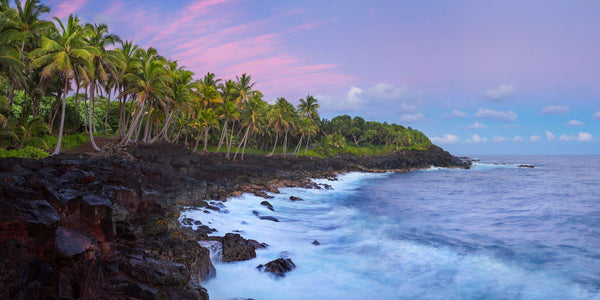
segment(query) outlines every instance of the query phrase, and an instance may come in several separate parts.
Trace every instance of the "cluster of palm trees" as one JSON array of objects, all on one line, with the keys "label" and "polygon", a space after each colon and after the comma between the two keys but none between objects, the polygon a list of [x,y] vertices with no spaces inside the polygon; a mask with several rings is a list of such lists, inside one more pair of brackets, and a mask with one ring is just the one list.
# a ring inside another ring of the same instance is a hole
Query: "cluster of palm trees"
[{"label": "cluster of palm trees", "polygon": [[[133,141],[149,143],[159,141],[182,142],[188,145],[195,141],[193,149],[197,150],[201,140],[206,152],[211,129],[220,129],[217,151],[225,147],[228,158],[235,142],[238,147],[235,157],[241,149],[241,158],[250,139],[253,147],[264,148],[271,143],[273,134],[275,138],[272,156],[280,136],[284,135],[284,155],[289,134],[299,133],[302,139],[316,133],[318,120],[318,103],[311,95],[302,101],[299,110],[281,97],[274,106],[267,104],[262,98],[262,93],[254,88],[251,76],[245,74],[224,82],[212,73],[206,74],[202,80],[194,80],[192,72],[179,65],[177,61],[164,58],[153,48],[144,49],[109,32],[106,24],[82,24],[76,16],[71,15],[65,21],[55,18],[51,23],[40,18],[51,10],[38,0],[15,1],[13,8],[7,0],[1,0],[0,74],[10,83],[8,96],[3,98],[8,110],[4,109],[0,119],[6,130],[16,90],[23,90],[31,99],[30,118],[37,118],[39,113],[39,103],[43,96],[54,95],[58,105],[54,105],[55,110],[49,114],[48,122],[54,125],[54,118],[59,114],[58,142],[53,154],[60,154],[68,92],[75,91],[74,108],[80,100],[87,102],[86,131],[94,149],[101,151],[94,140],[96,111],[95,107],[98,93],[102,94],[106,105],[104,129],[107,133],[110,100],[119,101],[118,133],[120,137],[118,145],[122,147]],[[78,99],[83,88],[84,99]]]},{"label": "cluster of palm trees", "polygon": [[[60,154],[67,106],[71,106],[85,115],[85,130],[94,149],[102,151],[95,141],[94,134],[98,132],[97,121],[100,117],[96,106],[97,102],[104,106],[104,133],[109,133],[109,117],[114,119],[116,113],[110,111],[110,107],[118,107],[118,125],[112,130],[120,137],[117,146],[123,147],[132,142],[152,143],[159,141],[182,143],[197,152],[202,141],[205,153],[211,141],[218,152],[226,152],[227,159],[234,150],[233,160],[241,153],[242,160],[247,148],[265,151],[271,150],[269,156],[274,154],[279,144],[283,145],[282,156],[286,156],[288,144],[298,142],[292,154],[299,155],[303,147],[305,153],[316,136],[323,136],[321,129],[323,123],[318,114],[319,105],[317,99],[309,95],[295,107],[284,98],[277,98],[275,105],[264,102],[262,93],[255,89],[250,75],[245,74],[226,81],[219,79],[212,73],[207,73],[202,79],[194,80],[194,73],[179,65],[177,61],[162,57],[155,48],[144,49],[109,32],[106,24],[84,24],[75,16],[71,15],[65,20],[53,18],[54,22],[43,20],[42,16],[51,10],[38,0],[15,1],[13,6],[6,0],[0,0],[0,87],[8,91],[0,93],[0,125],[4,133],[29,123],[39,132],[52,131],[58,115],[58,142],[53,154]],[[15,120],[13,111],[16,90],[25,93],[20,120]],[[42,99],[53,99],[43,121],[40,112]],[[40,123],[51,125],[40,129]],[[70,91],[75,93],[67,102]]]}]

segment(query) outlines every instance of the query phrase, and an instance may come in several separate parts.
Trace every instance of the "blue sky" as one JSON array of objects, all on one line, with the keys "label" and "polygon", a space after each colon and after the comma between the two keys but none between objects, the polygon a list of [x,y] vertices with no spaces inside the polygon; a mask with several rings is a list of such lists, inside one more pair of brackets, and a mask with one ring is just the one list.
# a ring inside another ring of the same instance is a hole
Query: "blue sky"
[{"label": "blue sky", "polygon": [[74,12],[87,22],[106,22],[112,31],[145,47],[154,46],[165,56],[176,59],[200,76],[210,71],[224,78],[232,78],[244,72],[251,74],[268,101],[283,96],[294,103],[308,93],[318,96],[323,116],[330,118],[339,114],[361,115],[366,119],[399,123],[424,131],[437,144],[456,154],[600,154],[600,2],[592,1],[348,1],[204,0],[143,1],[125,0],[47,0],[53,10],[51,14],[63,18]]}]

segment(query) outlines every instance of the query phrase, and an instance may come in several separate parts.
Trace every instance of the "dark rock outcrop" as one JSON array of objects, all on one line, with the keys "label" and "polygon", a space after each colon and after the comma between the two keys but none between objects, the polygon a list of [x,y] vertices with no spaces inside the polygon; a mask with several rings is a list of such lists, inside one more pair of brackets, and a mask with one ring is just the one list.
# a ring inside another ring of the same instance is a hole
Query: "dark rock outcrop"
[{"label": "dark rock outcrop", "polygon": [[271,273],[278,277],[284,277],[286,272],[290,272],[296,267],[292,260],[288,258],[279,258],[264,265],[257,266],[258,270]]},{"label": "dark rock outcrop", "polygon": [[222,255],[222,261],[225,262],[242,261],[251,259],[256,257],[255,246],[256,246],[255,241],[251,242],[245,239],[238,234],[231,233],[227,233],[221,240],[223,248]]},{"label": "dark rock outcrop", "polygon": [[267,201],[262,201],[260,204],[268,208],[269,210],[274,211],[274,209],[272,205]]}]

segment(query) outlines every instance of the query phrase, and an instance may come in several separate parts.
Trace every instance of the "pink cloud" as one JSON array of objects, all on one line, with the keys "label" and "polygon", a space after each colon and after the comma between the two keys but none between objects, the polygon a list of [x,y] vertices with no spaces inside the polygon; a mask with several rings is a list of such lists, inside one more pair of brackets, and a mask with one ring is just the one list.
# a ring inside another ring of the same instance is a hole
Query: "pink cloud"
[{"label": "pink cloud", "polygon": [[[215,72],[220,78],[228,79],[244,73],[250,74],[257,83],[256,87],[265,93],[266,99],[293,94],[298,95],[304,94],[312,88],[311,93],[330,88],[349,84],[354,78],[337,72],[339,65],[331,62],[313,62],[292,53],[284,44],[285,39],[296,32],[312,30],[336,19],[330,19],[301,23],[288,21],[290,16],[306,13],[306,11],[294,9],[286,11],[276,12],[267,18],[246,20],[244,10],[230,0],[195,1],[181,9],[168,12],[149,9],[140,5],[126,4],[127,7],[109,8],[105,13],[116,19],[125,20],[135,31],[136,41],[143,47],[154,46],[165,56],[178,60],[180,64],[195,72],[198,78],[207,72]],[[121,11],[134,12],[125,16]],[[114,1],[112,7],[118,5]]]},{"label": "pink cloud", "polygon": [[57,17],[62,19],[63,18],[67,17],[71,14],[80,10],[81,8],[88,0],[68,0],[59,3],[54,6],[57,7],[53,10],[52,14]]}]

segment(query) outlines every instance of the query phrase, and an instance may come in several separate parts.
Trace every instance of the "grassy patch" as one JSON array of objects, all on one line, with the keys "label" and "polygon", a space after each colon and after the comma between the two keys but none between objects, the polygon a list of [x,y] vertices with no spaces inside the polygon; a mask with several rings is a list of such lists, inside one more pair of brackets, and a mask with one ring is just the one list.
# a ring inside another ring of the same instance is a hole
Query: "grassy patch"
[{"label": "grassy patch", "polygon": [[39,148],[34,147],[30,146],[27,146],[21,149],[9,150],[3,149],[5,148],[0,148],[0,158],[7,158],[12,157],[23,158],[42,159],[48,157],[49,153]]}]

